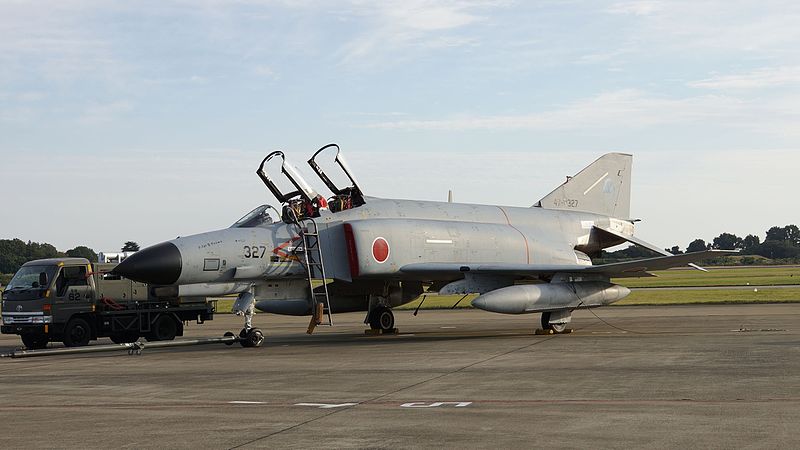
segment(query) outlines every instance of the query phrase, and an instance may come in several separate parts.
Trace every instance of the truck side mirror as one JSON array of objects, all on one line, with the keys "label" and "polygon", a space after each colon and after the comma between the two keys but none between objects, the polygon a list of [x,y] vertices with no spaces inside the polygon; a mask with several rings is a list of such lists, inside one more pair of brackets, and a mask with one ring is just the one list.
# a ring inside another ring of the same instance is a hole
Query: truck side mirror
[{"label": "truck side mirror", "polygon": [[40,272],[39,277],[39,286],[42,287],[46,287],[48,284],[48,277],[46,272]]}]

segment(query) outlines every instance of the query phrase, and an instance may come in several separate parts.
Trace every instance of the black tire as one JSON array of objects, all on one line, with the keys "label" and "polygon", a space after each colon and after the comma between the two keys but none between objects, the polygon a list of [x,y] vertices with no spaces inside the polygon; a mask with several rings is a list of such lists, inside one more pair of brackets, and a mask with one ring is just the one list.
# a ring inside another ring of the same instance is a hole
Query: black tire
[{"label": "black tire", "polygon": [[244,347],[248,348],[259,347],[261,346],[264,340],[264,336],[261,330],[257,328],[252,328],[246,331],[245,337],[241,339],[240,344]]},{"label": "black tire", "polygon": [[[223,337],[234,337],[236,336],[233,332],[229,331],[228,331],[224,333]],[[229,346],[233,345],[234,342],[225,342],[225,345]]]},{"label": "black tire", "polygon": [[541,326],[543,330],[545,330],[550,329],[550,325],[549,321],[551,316],[551,312],[543,312],[541,315]]},{"label": "black tire", "polygon": [[568,323],[550,323],[551,312],[542,313],[541,321],[542,329],[547,330],[551,330],[556,333],[561,333],[565,331]]},{"label": "black tire", "polygon": [[46,348],[49,341],[48,336],[43,334],[24,334],[20,336],[23,343],[26,348],[31,350],[42,349]]},{"label": "black tire", "polygon": [[392,311],[390,308],[383,306],[379,306],[371,312],[369,322],[370,328],[374,330],[389,331],[394,329],[394,316]]},{"label": "black tire", "polygon": [[66,347],[79,347],[88,345],[92,334],[90,325],[85,319],[78,317],[70,320],[65,327],[63,334],[63,342]]},{"label": "black tire", "polygon": [[138,334],[134,332],[122,332],[122,333],[111,335],[110,338],[115,344],[120,344],[136,342],[139,338]]},{"label": "black tire", "polygon": [[171,315],[161,314],[155,321],[152,326],[151,332],[147,336],[147,341],[169,341],[174,340],[178,332],[178,323]]}]

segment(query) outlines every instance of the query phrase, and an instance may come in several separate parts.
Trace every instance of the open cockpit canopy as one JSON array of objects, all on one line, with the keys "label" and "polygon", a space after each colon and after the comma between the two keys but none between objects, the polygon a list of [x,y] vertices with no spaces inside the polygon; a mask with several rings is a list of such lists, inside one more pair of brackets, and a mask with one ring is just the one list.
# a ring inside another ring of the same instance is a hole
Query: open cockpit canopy
[{"label": "open cockpit canopy", "polygon": [[[271,224],[275,222],[275,218],[279,217],[280,215],[276,209],[270,205],[265,204],[257,207],[244,216],[233,224],[230,228],[253,228],[258,226]],[[271,210],[273,214],[269,214]]]},{"label": "open cockpit canopy", "polygon": [[[282,203],[286,203],[290,200],[299,197],[304,199],[310,201],[316,198],[318,194],[302,177],[297,170],[287,161],[283,152],[279,150],[272,152],[264,158],[256,172],[259,177],[278,200]],[[274,166],[278,164],[279,172],[293,185],[296,190],[287,192],[283,192],[269,174],[270,166]]]},{"label": "open cockpit canopy", "polygon": [[[322,147],[308,160],[308,163],[317,175],[330,190],[334,195],[328,200],[328,204],[332,212],[337,212],[346,209],[354,208],[362,205],[365,203],[361,189],[343,155],[340,148],[337,144],[333,143]],[[326,162],[326,165],[338,165],[338,167],[346,179],[339,176],[336,182],[324,171],[317,160],[317,158],[329,158],[333,155],[332,161]]]},{"label": "open cockpit canopy", "polygon": [[[363,205],[365,201],[362,192],[337,144],[329,144],[316,151],[308,162],[314,172],[332,192],[333,196],[328,201],[312,187],[289,162],[282,151],[276,150],[267,155],[261,162],[256,173],[269,190],[282,205],[281,217],[284,222],[291,223],[305,219],[319,217],[320,211],[327,209],[334,213]],[[329,168],[338,166],[339,172],[335,180],[324,170],[316,159],[328,159],[324,164]],[[276,181],[282,177],[284,180],[282,189]],[[243,217],[235,226],[245,220]]]}]

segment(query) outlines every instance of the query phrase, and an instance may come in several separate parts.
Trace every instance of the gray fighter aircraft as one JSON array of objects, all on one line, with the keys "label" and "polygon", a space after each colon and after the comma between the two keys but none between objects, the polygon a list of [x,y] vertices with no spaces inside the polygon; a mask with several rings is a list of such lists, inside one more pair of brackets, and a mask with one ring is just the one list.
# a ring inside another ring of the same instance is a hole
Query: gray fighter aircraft
[{"label": "gray fighter aircraft", "polygon": [[[175,239],[140,250],[117,266],[114,272],[130,279],[157,285],[156,294],[191,296],[240,294],[234,307],[237,311],[252,311],[252,305],[262,311],[279,314],[312,316],[309,332],[318,324],[333,325],[333,313],[367,311],[365,322],[373,329],[387,331],[395,328],[392,308],[412,301],[427,291],[442,294],[481,294],[471,302],[475,308],[506,314],[541,313],[541,327],[563,333],[574,310],[608,305],[630,294],[626,287],[609,282],[613,278],[653,276],[649,271],[684,265],[729,252],[710,251],[673,255],[634,236],[634,222],[629,215],[632,155],[617,153],[604,155],[530,207],[515,207],[374,198],[365,196],[335,143],[318,150],[307,163],[333,195],[327,200],[308,184],[280,151],[270,153],[255,172],[281,204],[280,210],[267,205],[259,206],[228,228]],[[663,256],[622,263],[592,265],[592,260],[601,250],[627,242],[651,249]],[[263,336],[247,322],[242,334],[253,345],[259,345]],[[334,182],[320,164],[324,161],[344,182]],[[277,179],[291,188],[279,188]]]}]

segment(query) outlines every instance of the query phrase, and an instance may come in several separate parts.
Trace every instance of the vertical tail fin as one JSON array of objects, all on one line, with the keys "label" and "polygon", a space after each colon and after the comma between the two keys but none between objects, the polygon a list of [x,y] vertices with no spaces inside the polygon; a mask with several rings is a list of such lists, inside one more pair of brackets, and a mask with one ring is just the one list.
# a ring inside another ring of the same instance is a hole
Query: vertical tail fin
[{"label": "vertical tail fin", "polygon": [[567,181],[543,198],[534,206],[549,209],[578,211],[589,212],[624,219],[630,219],[630,200],[632,155],[620,153],[610,153],[604,155],[572,177],[568,177]]}]

